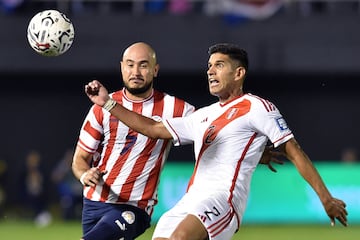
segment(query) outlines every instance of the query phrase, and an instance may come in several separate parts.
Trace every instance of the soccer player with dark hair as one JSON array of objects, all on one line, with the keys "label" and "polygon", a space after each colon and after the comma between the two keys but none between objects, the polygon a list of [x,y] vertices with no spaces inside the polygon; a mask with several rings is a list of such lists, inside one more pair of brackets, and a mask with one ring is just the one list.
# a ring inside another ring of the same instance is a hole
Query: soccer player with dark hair
[{"label": "soccer player with dark hair", "polygon": [[248,57],[246,51],[233,44],[221,43],[210,47],[207,74],[210,94],[218,97],[219,101],[208,106],[204,107],[185,117],[178,117],[156,121],[132,112],[118,104],[109,96],[105,87],[98,81],[94,80],[85,86],[85,90],[88,96],[93,102],[109,112],[118,119],[131,128],[153,139],[172,139],[175,145],[193,143],[196,162],[193,173],[187,191],[180,201],[160,218],[153,235],[153,239],[158,240],[170,239],[225,240],[230,240],[239,228],[243,217],[250,189],[250,182],[254,171],[260,159],[268,141],[272,141],[273,146],[281,151],[295,166],[300,174],[310,185],[318,196],[333,226],[336,218],[342,225],[347,226],[347,214],[345,202],[332,196],[318,172],[307,155],[300,146],[277,107],[267,99],[243,91],[243,85],[248,69]]}]

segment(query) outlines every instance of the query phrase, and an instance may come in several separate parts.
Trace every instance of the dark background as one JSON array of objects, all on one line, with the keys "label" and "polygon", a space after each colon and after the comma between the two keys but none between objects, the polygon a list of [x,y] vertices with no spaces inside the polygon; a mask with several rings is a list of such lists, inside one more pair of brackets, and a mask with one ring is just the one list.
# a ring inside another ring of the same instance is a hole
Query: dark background
[{"label": "dark background", "polygon": [[[242,46],[248,51],[250,60],[250,71],[245,83],[245,90],[271,100],[281,111],[302,147],[314,161],[340,161],[342,150],[349,147],[360,149],[358,138],[360,131],[358,125],[360,118],[358,84],[360,73],[360,12],[356,0],[345,5],[313,5],[310,11],[304,12],[298,3],[284,7],[272,17],[264,20],[252,20],[240,18],[230,18],[224,15],[208,16],[201,12],[198,8],[185,14],[172,15],[165,11],[132,14],[130,5],[114,5],[105,11],[100,11],[98,6],[91,6],[78,13],[66,5],[63,10],[72,19],[75,29],[75,41],[70,50],[62,56],[49,58],[38,55],[29,47],[26,37],[26,28],[31,17],[47,5],[22,7],[10,13],[5,11],[0,13],[0,46],[1,112],[0,123],[2,127],[0,143],[0,158],[8,162],[7,184],[15,183],[28,151],[36,149],[41,152],[47,169],[51,170],[68,148],[74,148],[82,122],[91,104],[83,91],[84,84],[93,79],[99,79],[112,91],[122,87],[119,66],[122,50],[135,41],[145,41],[156,49],[161,67],[159,76],[155,81],[155,88],[185,99],[199,108],[217,100],[208,94],[206,78],[207,48],[216,42],[233,42]],[[173,148],[169,161],[193,161],[192,147]]]}]

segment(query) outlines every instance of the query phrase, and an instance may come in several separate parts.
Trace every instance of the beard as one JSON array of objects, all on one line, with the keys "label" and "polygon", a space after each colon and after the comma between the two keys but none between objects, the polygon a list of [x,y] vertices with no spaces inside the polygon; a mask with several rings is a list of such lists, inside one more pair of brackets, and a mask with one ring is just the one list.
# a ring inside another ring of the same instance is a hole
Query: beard
[{"label": "beard", "polygon": [[152,88],[153,82],[149,82],[143,86],[138,88],[131,88],[124,80],[123,82],[124,86],[126,90],[130,93],[134,95],[137,95],[142,94],[146,92],[150,89]]}]

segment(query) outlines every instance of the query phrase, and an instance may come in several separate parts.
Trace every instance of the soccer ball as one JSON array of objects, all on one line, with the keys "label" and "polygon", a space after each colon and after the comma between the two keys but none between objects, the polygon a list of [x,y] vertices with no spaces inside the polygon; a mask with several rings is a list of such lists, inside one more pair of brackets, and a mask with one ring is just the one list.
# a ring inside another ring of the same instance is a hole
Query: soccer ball
[{"label": "soccer ball", "polygon": [[73,42],[75,33],[73,25],[69,18],[66,17],[66,15],[56,10],[45,10],[38,13],[30,20],[27,31],[27,35],[28,41],[31,47],[38,53],[44,56],[58,56],[66,52],[71,46]]}]

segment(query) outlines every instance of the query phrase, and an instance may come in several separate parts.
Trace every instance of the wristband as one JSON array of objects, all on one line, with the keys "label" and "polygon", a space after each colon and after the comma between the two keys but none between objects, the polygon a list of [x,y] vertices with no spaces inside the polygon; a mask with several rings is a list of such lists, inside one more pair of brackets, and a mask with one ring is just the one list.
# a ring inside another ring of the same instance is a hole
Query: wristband
[{"label": "wristband", "polygon": [[106,102],[103,107],[104,109],[110,112],[115,106],[117,102],[111,98],[109,98]]},{"label": "wristband", "polygon": [[87,172],[86,170],[81,176],[79,180],[81,183],[81,184],[85,186],[86,184],[84,182],[85,174],[86,176]]}]

